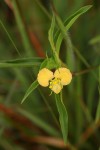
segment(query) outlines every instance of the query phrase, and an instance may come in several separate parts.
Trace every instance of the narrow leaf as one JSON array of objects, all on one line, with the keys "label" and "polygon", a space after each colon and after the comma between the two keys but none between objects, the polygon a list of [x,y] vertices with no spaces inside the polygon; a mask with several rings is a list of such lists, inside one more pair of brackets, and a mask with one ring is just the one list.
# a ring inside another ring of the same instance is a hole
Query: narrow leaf
[{"label": "narrow leaf", "polygon": [[0,23],[6,34],[14,47],[19,56],[21,56],[21,55],[13,40],[11,36],[7,30],[5,26],[1,20],[0,19]]},{"label": "narrow leaf", "polygon": [[28,89],[24,97],[21,102],[21,105],[26,99],[33,91],[34,90],[36,89],[38,85],[39,85],[37,80],[33,82]]},{"label": "narrow leaf", "polygon": [[65,24],[66,28],[67,31],[79,17],[86,12],[92,7],[92,5],[88,5],[86,6],[85,6],[81,8],[73,14],[66,20],[64,24]]},{"label": "narrow leaf", "polygon": [[[60,51],[60,46],[63,39],[63,38],[67,39],[66,28],[63,24],[62,20],[59,18],[60,17],[56,15],[56,17],[59,27],[61,31],[61,32],[58,37],[56,44],[56,49],[57,53],[59,48]],[[59,54],[59,53],[58,52],[58,54]]]},{"label": "narrow leaf", "polygon": [[36,58],[24,58],[12,60],[8,60],[7,62],[7,60],[0,62],[0,68],[11,67],[29,67],[36,66],[40,66],[44,59],[40,58],[36,57],[38,58],[34,57]]},{"label": "narrow leaf", "polygon": [[28,56],[32,56],[33,54],[36,55],[35,52],[35,50],[34,52],[29,38],[28,29],[25,21],[24,20],[24,16],[22,12],[21,14],[21,9],[20,4],[18,0],[12,0],[12,3],[11,1],[13,8],[13,10],[15,17],[18,27],[18,28],[20,32],[21,37],[24,48],[27,55]]},{"label": "narrow leaf", "polygon": [[55,18],[53,13],[53,15],[50,29],[49,30],[48,36],[50,36],[48,38],[53,51],[55,51],[54,38],[54,34],[53,36],[54,32],[55,24]]},{"label": "narrow leaf", "polygon": [[50,58],[45,59],[41,64],[40,69],[40,70],[44,68],[47,68],[48,60]]},{"label": "narrow leaf", "polygon": [[[72,15],[66,20],[64,24],[65,24],[66,31],[66,33],[69,29],[78,18],[83,14],[89,10],[92,6],[93,5],[88,5],[86,6],[85,6],[81,8]],[[64,36],[65,35],[60,33],[57,40],[56,45],[56,49],[59,55],[59,51],[60,49],[61,43],[64,37]]]},{"label": "narrow leaf", "polygon": [[53,69],[57,67],[57,65],[53,57],[49,58],[48,58],[43,61],[40,67],[40,69],[44,68]]},{"label": "narrow leaf", "polygon": [[55,95],[56,99],[56,103],[59,114],[59,119],[61,127],[61,129],[63,137],[65,144],[67,143],[68,127],[68,115],[64,104],[62,100],[62,98],[60,94],[56,94],[58,95]]}]

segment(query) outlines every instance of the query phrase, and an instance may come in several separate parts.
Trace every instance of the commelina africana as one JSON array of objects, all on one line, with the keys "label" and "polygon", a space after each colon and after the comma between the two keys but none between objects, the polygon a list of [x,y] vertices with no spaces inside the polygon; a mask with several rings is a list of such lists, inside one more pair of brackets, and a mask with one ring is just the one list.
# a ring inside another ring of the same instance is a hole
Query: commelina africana
[{"label": "commelina africana", "polygon": [[60,93],[61,89],[62,91],[63,86],[67,85],[71,82],[72,78],[72,74],[69,69],[65,68],[61,67],[63,68],[58,68],[57,71],[56,69],[54,73],[50,70],[46,68],[41,69],[38,74],[37,79],[40,85],[44,87],[50,86],[49,87],[51,90],[52,91],[57,94]]}]

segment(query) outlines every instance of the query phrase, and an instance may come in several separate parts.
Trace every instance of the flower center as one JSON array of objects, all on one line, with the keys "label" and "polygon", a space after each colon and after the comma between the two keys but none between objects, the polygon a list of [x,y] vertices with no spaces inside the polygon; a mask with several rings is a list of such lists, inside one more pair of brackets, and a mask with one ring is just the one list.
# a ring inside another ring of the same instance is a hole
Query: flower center
[{"label": "flower center", "polygon": [[50,84],[49,88],[57,94],[60,92],[63,87],[62,83],[61,85],[61,80],[59,78],[55,78],[50,81]]}]

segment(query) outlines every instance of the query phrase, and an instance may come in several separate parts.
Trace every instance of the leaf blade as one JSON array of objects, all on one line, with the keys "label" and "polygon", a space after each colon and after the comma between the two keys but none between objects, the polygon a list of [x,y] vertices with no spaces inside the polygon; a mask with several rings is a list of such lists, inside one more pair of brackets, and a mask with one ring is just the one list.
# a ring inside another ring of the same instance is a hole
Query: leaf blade
[{"label": "leaf blade", "polygon": [[49,58],[48,58],[43,61],[40,67],[40,70],[44,68],[53,69],[57,67],[57,65],[53,57]]},{"label": "leaf blade", "polygon": [[53,15],[51,25],[51,26],[48,33],[48,38],[53,51],[55,51],[55,50],[54,37],[53,39],[54,35],[53,37],[55,25],[55,17],[53,13]]},{"label": "leaf blade", "polygon": [[65,24],[66,28],[67,31],[79,17],[80,16],[89,10],[92,6],[93,5],[88,5],[83,7],[82,7],[72,15],[66,20],[64,24]]},{"label": "leaf blade", "polygon": [[67,143],[68,127],[68,115],[64,104],[62,100],[63,99],[61,99],[59,94],[57,94],[56,96],[55,94],[57,108],[59,113],[59,122],[60,120],[61,129],[63,137],[65,144]]},{"label": "leaf blade", "polygon": [[29,67],[36,66],[40,66],[44,59],[42,58],[37,58],[39,57],[35,58],[37,57],[33,58],[35,57],[31,58],[23,58],[19,59],[9,60],[7,62],[7,60],[0,62],[0,68],[11,67]]},{"label": "leaf blade", "polygon": [[[78,18],[83,14],[89,10],[92,6],[93,5],[88,5],[86,6],[85,6],[81,8],[68,18],[65,22],[63,26],[63,28],[67,29],[66,30],[66,33],[69,29]],[[56,50],[58,54],[59,54],[61,43],[64,37],[64,36],[65,35],[60,33],[58,36],[58,38],[56,42]]]},{"label": "leaf blade", "polygon": [[37,80],[35,80],[30,86],[26,92],[23,99],[22,98],[21,104],[25,101],[27,97],[31,94],[33,90],[35,90],[38,86],[39,85]]}]

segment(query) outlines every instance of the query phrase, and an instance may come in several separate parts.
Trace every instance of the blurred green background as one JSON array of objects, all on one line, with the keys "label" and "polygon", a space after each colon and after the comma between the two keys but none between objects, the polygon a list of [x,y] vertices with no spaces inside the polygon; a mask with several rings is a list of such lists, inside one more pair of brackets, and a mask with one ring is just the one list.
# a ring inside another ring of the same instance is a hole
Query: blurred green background
[{"label": "blurred green background", "polygon": [[[100,55],[100,0],[94,0],[46,0],[1,0],[0,3],[0,61],[20,58],[39,57],[46,58],[46,53],[50,56],[50,45],[48,39],[48,31],[50,27],[52,15],[51,10],[51,4],[52,4],[63,21],[80,8],[86,5],[93,5],[93,7],[86,13],[81,16],[73,25],[69,31],[69,35],[73,44],[75,47],[75,51],[63,42],[61,46],[60,57],[67,65],[73,73],[74,72],[79,73],[79,75],[75,76],[70,86],[64,88],[63,93],[63,97],[68,113],[69,119],[68,142],[67,146],[64,145],[59,125],[59,121],[57,109],[55,103],[54,95],[49,96],[51,90],[39,87],[31,94],[22,105],[21,101],[30,84],[36,79],[36,75],[40,68],[36,66],[33,67],[7,68],[0,68],[0,150],[55,150],[59,149],[78,150],[100,150],[100,118],[99,85],[100,77],[99,73]],[[9,40],[9,34],[13,41]]]}]

